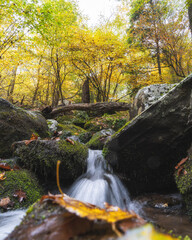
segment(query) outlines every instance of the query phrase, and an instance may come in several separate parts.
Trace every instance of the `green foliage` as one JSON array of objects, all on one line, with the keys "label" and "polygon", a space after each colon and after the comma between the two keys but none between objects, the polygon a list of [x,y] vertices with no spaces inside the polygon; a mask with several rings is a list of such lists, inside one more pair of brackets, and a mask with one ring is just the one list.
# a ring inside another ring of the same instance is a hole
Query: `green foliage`
[{"label": "green foliage", "polygon": [[[29,206],[39,199],[43,193],[43,192],[37,181],[37,180],[33,174],[26,170],[17,170],[15,171],[7,171],[5,175],[6,179],[5,180],[1,182],[0,193],[1,198],[5,198],[8,197],[15,203],[12,209],[25,208]],[[19,199],[14,197],[13,194],[14,194],[16,190],[21,190],[26,193],[26,199],[25,199],[21,202],[19,202]]]}]

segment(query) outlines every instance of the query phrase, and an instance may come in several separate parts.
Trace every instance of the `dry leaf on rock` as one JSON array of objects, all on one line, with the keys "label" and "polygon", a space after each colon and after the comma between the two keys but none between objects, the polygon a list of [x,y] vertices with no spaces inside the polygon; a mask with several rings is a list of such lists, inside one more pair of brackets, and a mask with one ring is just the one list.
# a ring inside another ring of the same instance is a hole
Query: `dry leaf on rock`
[{"label": "dry leaf on rock", "polygon": [[20,203],[21,202],[25,199],[26,199],[26,193],[21,190],[16,190],[14,194],[13,195],[13,196],[18,198]]},{"label": "dry leaf on rock", "polygon": [[9,199],[11,198],[7,197],[0,200],[0,207],[4,208],[5,209],[9,208],[7,207],[11,207],[15,204]]},{"label": "dry leaf on rock", "polygon": [[0,167],[1,169],[11,171],[12,170],[10,166],[6,163],[0,163]]},{"label": "dry leaf on rock", "polygon": [[[85,218],[92,221],[98,220],[106,222],[110,224],[115,232],[119,234],[117,227],[121,225],[124,220],[126,221],[129,220],[130,222],[127,226],[128,227],[122,227],[121,231],[125,231],[134,225],[140,226],[144,224],[146,222],[136,214],[121,210],[119,207],[109,206],[111,205],[106,205],[106,209],[103,209],[91,204],[82,202],[74,199],[64,194],[65,195],[48,195],[44,196],[41,198],[41,202],[46,200],[50,200],[54,203],[58,204],[64,208],[69,212],[78,216],[81,218]],[[133,224],[130,223],[133,221]]]},{"label": "dry leaf on rock", "polygon": [[0,181],[2,181],[6,179],[7,178],[3,176],[5,176],[5,172],[1,173],[0,174]]}]

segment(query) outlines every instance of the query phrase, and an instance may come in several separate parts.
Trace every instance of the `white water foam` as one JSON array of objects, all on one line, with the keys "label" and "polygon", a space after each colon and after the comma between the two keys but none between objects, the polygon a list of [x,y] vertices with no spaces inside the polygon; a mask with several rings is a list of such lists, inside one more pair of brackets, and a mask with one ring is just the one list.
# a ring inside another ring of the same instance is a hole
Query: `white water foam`
[{"label": "white water foam", "polygon": [[106,162],[102,154],[102,151],[98,150],[89,150],[89,153],[87,161],[87,172],[78,178],[71,187],[68,192],[68,195],[78,200],[90,203],[103,208],[105,202],[106,202],[114,206],[118,206],[122,209],[128,209],[131,202],[128,192],[120,180],[117,176],[113,174],[112,169]]},{"label": "white water foam", "polygon": [[11,211],[3,213],[0,213],[0,239],[2,240],[10,233],[11,233],[14,228],[18,225],[19,225],[22,219],[25,214],[26,210],[14,210],[16,211]]}]

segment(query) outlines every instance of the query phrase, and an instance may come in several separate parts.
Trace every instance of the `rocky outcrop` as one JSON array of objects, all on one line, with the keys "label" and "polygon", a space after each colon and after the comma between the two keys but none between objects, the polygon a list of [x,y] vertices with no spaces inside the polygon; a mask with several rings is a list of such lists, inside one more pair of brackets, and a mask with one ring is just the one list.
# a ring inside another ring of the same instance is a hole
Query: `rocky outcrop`
[{"label": "rocky outcrop", "polygon": [[132,105],[129,112],[130,114],[130,119],[131,119],[138,115],[143,111],[145,110],[157,101],[164,95],[173,88],[176,84],[154,84],[145,87],[139,90],[135,97]]},{"label": "rocky outcrop", "polygon": [[14,149],[14,155],[18,158],[17,163],[22,167],[28,169],[37,175],[39,179],[46,182],[51,180],[54,181],[56,187],[56,169],[57,161],[59,160],[61,161],[60,168],[60,180],[74,180],[83,173],[86,168],[86,161],[88,153],[88,148],[84,145],[78,142],[71,143],[66,140],[58,140],[60,141],[52,140],[35,140],[26,145],[26,143],[22,141],[14,143],[13,147]]},{"label": "rocky outcrop", "polygon": [[115,132],[115,131],[111,129],[107,129],[107,130],[104,129],[100,131],[96,133],[95,133],[89,141],[89,142],[85,143],[87,144],[85,145],[91,149],[96,150],[102,150],[104,146],[104,145],[111,137]]},{"label": "rocky outcrop", "polygon": [[108,143],[104,150],[104,152],[109,162],[114,165],[117,172],[125,177],[129,191],[135,194],[148,191],[158,191],[173,190],[175,187],[173,174],[174,172],[174,168],[178,161],[187,155],[187,151],[192,141],[192,75],[191,74],[159,100],[126,125],[121,131],[116,133]]},{"label": "rocky outcrop", "polygon": [[11,148],[11,146],[13,142],[22,140],[30,138],[32,133],[36,133],[37,134],[41,137],[43,137],[47,136],[48,127],[45,119],[40,113],[29,111],[24,110],[20,108],[14,106],[10,103],[4,99],[0,98],[0,158],[2,158],[7,157],[12,155]]}]

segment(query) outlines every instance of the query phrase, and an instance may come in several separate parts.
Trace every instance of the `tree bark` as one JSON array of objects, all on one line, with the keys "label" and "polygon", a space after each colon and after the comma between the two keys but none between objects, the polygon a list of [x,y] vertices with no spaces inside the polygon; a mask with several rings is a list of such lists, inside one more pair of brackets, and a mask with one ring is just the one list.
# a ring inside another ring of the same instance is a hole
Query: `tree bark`
[{"label": "tree bark", "polygon": [[44,110],[42,110],[43,115],[47,118],[53,118],[59,115],[69,111],[76,110],[87,111],[96,112],[97,114],[97,115],[105,113],[113,112],[118,111],[125,111],[130,109],[130,104],[123,102],[119,103],[115,102],[104,102],[102,103],[84,103],[67,105],[59,107],[54,109],[49,113],[48,114],[44,113]]},{"label": "tree bark", "polygon": [[191,32],[191,37],[192,35],[192,3],[189,3],[188,7],[188,11],[189,23],[190,28]]},{"label": "tree bark", "polygon": [[90,95],[89,82],[89,78],[87,78],[83,84],[82,89],[82,102],[85,103],[90,103]]}]

